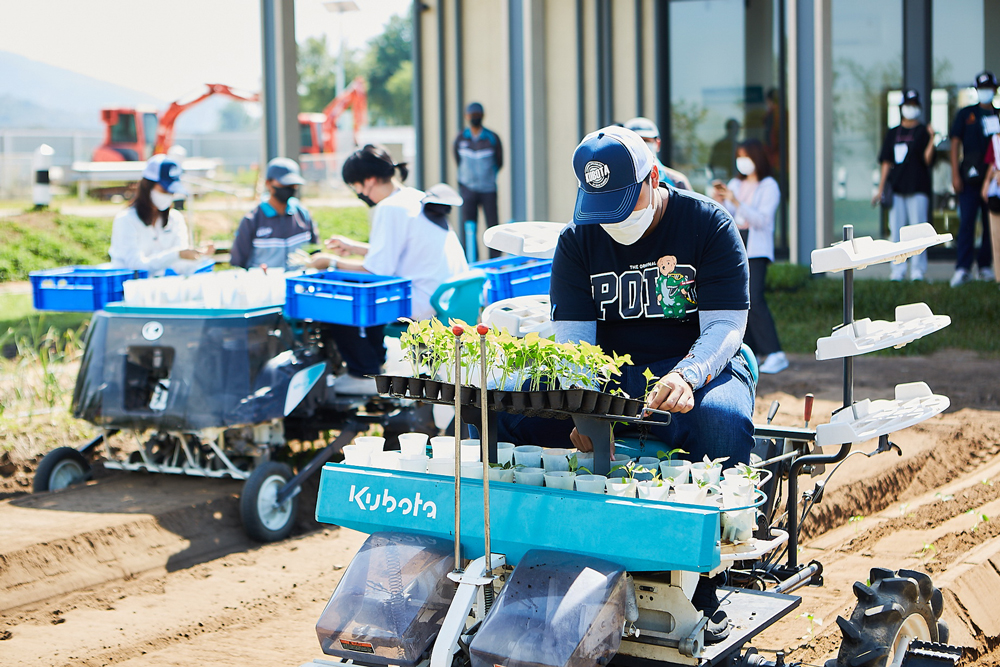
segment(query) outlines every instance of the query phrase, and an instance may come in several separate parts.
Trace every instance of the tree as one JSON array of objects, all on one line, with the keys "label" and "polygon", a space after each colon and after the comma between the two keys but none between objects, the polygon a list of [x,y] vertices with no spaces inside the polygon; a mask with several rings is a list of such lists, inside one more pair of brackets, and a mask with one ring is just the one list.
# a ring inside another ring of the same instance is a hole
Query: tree
[{"label": "tree", "polygon": [[219,123],[218,130],[221,132],[235,132],[250,131],[258,129],[260,125],[259,118],[251,117],[246,108],[245,103],[233,100],[227,103],[219,112]]},{"label": "tree", "polygon": [[[300,110],[304,112],[322,112],[326,106],[337,94],[336,88],[337,56],[332,55],[325,35],[321,37],[309,37],[298,49],[298,65]],[[349,83],[355,76],[361,74],[356,50],[345,49],[345,83]]]},{"label": "tree", "polygon": [[406,80],[412,81],[411,45],[412,41],[412,26],[409,18],[395,15],[388,21],[382,34],[370,40],[364,56],[361,75],[365,77],[368,85],[369,108],[372,124],[405,125],[412,123],[412,92]]}]

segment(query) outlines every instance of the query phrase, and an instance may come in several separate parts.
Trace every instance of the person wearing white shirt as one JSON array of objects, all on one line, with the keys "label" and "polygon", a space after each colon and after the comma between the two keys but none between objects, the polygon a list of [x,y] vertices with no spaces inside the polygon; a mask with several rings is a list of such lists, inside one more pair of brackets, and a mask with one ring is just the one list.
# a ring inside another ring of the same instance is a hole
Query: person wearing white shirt
[{"label": "person wearing white shirt", "polygon": [[[450,186],[439,184],[426,193],[402,184],[408,174],[405,163],[395,164],[386,150],[380,146],[367,145],[346,159],[342,171],[344,182],[352,188],[360,199],[373,208],[370,241],[365,243],[335,235],[326,241],[326,248],[337,257],[325,256],[314,260],[313,266],[321,269],[324,258],[332,269],[406,278],[412,281],[412,318],[418,320],[431,318],[436,314],[429,298],[444,281],[468,269],[462,246],[446,220],[452,206],[461,205],[462,199]],[[360,337],[357,327],[335,326],[333,330],[335,340],[348,369],[348,377],[337,380],[336,389],[339,393],[358,394],[375,393],[374,380],[363,376],[378,374],[385,359],[382,326],[368,327]],[[362,259],[342,259],[359,255]],[[399,181],[393,177],[399,172]]]},{"label": "person wearing white shirt", "polygon": [[761,373],[777,373],[789,367],[787,357],[782,350],[773,319],[765,298],[765,282],[768,264],[774,261],[774,230],[776,213],[781,200],[780,189],[777,182],[771,175],[771,169],[763,143],[753,138],[740,144],[736,152],[737,175],[725,186],[719,180],[714,183],[713,198],[720,202],[732,214],[746,246],[749,263],[749,281],[750,307],[744,340],[761,361],[759,369]]},{"label": "person wearing white shirt", "polygon": [[162,275],[169,267],[178,273],[187,273],[195,268],[200,257],[213,254],[214,249],[209,246],[203,249],[190,248],[188,228],[182,214],[173,208],[174,195],[183,191],[180,181],[181,167],[172,157],[160,154],[149,158],[137,187],[136,195],[129,207],[114,218],[109,254],[112,267],[147,271],[153,276]]}]

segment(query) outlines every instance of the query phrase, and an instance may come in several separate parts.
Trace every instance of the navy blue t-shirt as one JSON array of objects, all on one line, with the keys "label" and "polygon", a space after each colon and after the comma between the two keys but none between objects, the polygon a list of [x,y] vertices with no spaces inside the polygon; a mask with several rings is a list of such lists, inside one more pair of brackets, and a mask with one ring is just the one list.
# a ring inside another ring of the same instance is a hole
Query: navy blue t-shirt
[{"label": "navy blue t-shirt", "polygon": [[950,129],[950,137],[961,140],[963,148],[963,157],[960,167],[961,177],[967,181],[982,181],[986,173],[985,156],[990,137],[1000,131],[1000,122],[996,109],[991,106],[986,110],[978,104],[958,110]]},{"label": "navy blue t-shirt", "polygon": [[597,321],[597,343],[607,352],[630,354],[636,365],[685,356],[700,334],[697,310],[749,310],[747,255],[732,217],[722,206],[703,195],[662,186],[669,194],[665,212],[653,233],[630,246],[617,243],[598,225],[568,225],[562,232],[554,255],[550,286],[553,321]]}]

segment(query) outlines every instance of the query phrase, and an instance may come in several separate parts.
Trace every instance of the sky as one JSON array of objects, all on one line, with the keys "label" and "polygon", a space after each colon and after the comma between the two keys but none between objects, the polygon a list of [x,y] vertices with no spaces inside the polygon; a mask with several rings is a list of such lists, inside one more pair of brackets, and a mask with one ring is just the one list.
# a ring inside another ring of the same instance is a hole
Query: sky
[{"label": "sky", "polygon": [[[0,49],[150,94],[167,102],[199,90],[206,83],[224,83],[237,88],[256,91],[261,88],[260,0],[24,0],[4,3],[3,19],[0,23]],[[357,48],[379,33],[392,15],[407,12],[412,0],[355,0],[360,10],[339,16],[326,10],[320,0],[295,0],[297,41],[326,34],[333,49],[344,34],[348,48]]]}]

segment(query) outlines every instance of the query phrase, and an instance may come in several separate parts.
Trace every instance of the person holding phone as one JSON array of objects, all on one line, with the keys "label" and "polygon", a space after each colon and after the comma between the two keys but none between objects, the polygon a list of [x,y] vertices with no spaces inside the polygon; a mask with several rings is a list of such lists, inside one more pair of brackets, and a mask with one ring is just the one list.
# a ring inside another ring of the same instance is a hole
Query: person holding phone
[{"label": "person holding phone", "polygon": [[[904,91],[900,109],[902,119],[899,126],[889,129],[886,133],[879,156],[881,171],[879,187],[872,199],[872,207],[885,200],[888,186],[891,199],[889,218],[891,241],[899,242],[901,227],[927,222],[931,189],[931,166],[934,155],[933,129],[928,125],[920,124],[921,108],[919,93],[914,88]],[[926,252],[908,259],[911,280],[923,280],[927,266]],[[890,270],[890,280],[899,281],[906,277],[907,263],[893,263]]]}]

